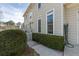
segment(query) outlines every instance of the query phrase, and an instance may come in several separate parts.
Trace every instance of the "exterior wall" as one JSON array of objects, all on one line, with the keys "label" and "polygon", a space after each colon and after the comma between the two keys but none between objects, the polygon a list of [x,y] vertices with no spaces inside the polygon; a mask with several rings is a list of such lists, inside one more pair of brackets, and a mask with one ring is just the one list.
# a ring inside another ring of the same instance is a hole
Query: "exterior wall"
[{"label": "exterior wall", "polygon": [[[28,24],[29,27],[29,23],[30,21],[33,22],[31,28],[32,26],[32,31],[34,32],[38,32],[38,26],[37,28],[38,24],[37,22],[39,18],[40,20],[41,18],[41,33],[47,34],[47,22],[46,18],[47,20],[46,16],[47,12],[51,10],[55,11],[54,12],[54,23],[53,27],[54,25],[53,31],[54,29],[53,33],[54,31],[54,35],[59,35],[63,36],[63,4],[58,3],[56,4],[57,3],[50,4],[46,3],[44,4],[45,3],[41,4],[41,9],[38,10],[38,6],[37,8],[38,4],[35,4],[29,11],[26,18],[26,16],[24,16],[24,17],[26,21],[27,19],[26,24]],[[33,13],[32,19],[29,19],[29,16],[28,16],[30,12],[34,12]]]},{"label": "exterior wall", "polygon": [[68,39],[70,43],[75,44],[79,44],[78,39],[78,34],[77,21],[77,12],[78,8],[74,7],[73,8],[71,7],[69,8],[65,8],[65,13],[64,18],[65,16],[65,22],[63,23],[68,24]]},{"label": "exterior wall", "polygon": [[[35,4],[34,5],[31,9],[30,7],[28,14],[27,12],[27,16],[28,17],[24,16],[25,20],[25,24],[27,24],[27,26],[29,29],[27,30],[30,30],[29,22],[33,22],[31,28],[32,26],[32,31],[34,32],[38,32],[38,26],[37,28],[38,24],[37,22],[39,18],[40,20],[41,18],[41,33],[47,34],[47,20],[46,15],[48,11],[53,10],[54,12],[54,26],[53,31],[54,29],[54,35],[63,35],[63,26],[64,24],[68,24],[68,39],[70,43],[75,44],[79,44],[79,36],[78,38],[79,34],[79,16],[78,18],[79,14],[78,12],[79,8],[79,6],[78,8],[79,4],[64,4],[65,5],[67,5],[67,7],[65,6],[63,6],[63,4],[61,4],[57,3],[58,4],[54,3],[52,4],[48,4],[44,3],[46,4],[43,3],[40,10],[38,10],[37,6],[39,5]],[[33,12],[32,19],[29,19],[29,13],[32,12]]]}]

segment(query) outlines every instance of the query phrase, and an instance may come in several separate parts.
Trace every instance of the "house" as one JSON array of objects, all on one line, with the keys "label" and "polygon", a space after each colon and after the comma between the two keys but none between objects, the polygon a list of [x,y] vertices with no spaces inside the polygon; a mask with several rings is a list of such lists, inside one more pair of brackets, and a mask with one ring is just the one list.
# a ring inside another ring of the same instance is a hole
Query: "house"
[{"label": "house", "polygon": [[5,23],[7,22],[0,22],[0,31],[11,29],[19,29],[17,26],[10,24]]},{"label": "house", "polygon": [[[47,34],[52,35],[50,34],[55,35],[62,36],[66,36],[69,38],[67,38],[69,42],[70,43],[76,45],[74,44],[79,44],[79,4],[75,3],[77,4],[73,3],[75,4],[71,3],[64,3],[66,4],[60,3],[31,3],[28,7],[23,16],[24,18],[24,24],[26,28],[25,30],[29,31],[27,32],[31,32],[31,31],[35,33],[40,33]],[[66,26],[67,27],[64,26],[65,24]]]},{"label": "house", "polygon": [[4,22],[0,22],[0,31],[1,31],[5,28],[6,24],[5,26]]}]

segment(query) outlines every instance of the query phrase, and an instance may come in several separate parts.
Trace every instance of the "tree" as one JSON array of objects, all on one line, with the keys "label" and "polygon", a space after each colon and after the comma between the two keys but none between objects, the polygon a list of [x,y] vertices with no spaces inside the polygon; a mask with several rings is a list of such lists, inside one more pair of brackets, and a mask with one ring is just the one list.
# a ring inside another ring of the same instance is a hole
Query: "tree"
[{"label": "tree", "polygon": [[20,26],[21,24],[21,22],[19,22],[18,21],[17,26]]},{"label": "tree", "polygon": [[5,23],[8,25],[15,25],[15,23],[11,20]]},{"label": "tree", "polygon": [[21,28],[21,22],[19,22],[15,25],[17,25],[17,27]]}]

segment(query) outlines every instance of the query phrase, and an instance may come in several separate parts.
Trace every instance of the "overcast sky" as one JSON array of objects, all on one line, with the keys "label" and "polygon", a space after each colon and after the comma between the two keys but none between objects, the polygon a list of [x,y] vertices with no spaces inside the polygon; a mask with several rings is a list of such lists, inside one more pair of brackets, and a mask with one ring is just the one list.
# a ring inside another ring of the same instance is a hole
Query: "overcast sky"
[{"label": "overcast sky", "polygon": [[26,9],[29,4],[25,3],[4,3],[6,4],[0,3],[0,21],[2,21],[6,22],[10,20],[13,20],[16,24],[18,22],[22,22],[23,24],[24,18],[23,20],[23,15]]}]

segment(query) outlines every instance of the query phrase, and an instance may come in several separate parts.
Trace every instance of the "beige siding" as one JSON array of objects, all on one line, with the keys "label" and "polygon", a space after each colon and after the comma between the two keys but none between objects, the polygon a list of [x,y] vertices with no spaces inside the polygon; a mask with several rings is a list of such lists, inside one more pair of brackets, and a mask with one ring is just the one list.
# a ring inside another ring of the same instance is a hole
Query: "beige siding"
[{"label": "beige siding", "polygon": [[69,42],[73,44],[77,44],[77,8],[65,8],[65,23],[69,24],[68,25],[68,38]]},{"label": "beige siding", "polygon": [[[30,13],[31,12],[33,12],[32,21],[33,22],[32,27],[33,32],[38,32],[38,27],[37,29],[38,24],[37,26],[38,22],[37,24],[38,19],[41,19],[41,33],[47,34],[47,29],[46,31],[47,28],[46,23],[47,25],[46,19],[46,15],[49,10],[53,10],[54,12],[54,35],[63,35],[63,4],[57,3],[58,4],[54,3],[56,4],[52,3],[54,4],[49,3],[51,4],[47,3],[49,4],[45,3],[45,5],[43,2],[41,9],[39,10],[38,11],[37,4],[34,5],[32,9],[30,9],[28,14],[27,15]],[[24,20],[27,20],[26,23],[29,23],[29,19],[30,20],[28,16],[26,17],[28,18]]]},{"label": "beige siding", "polygon": [[[41,19],[41,33],[47,34],[47,24],[46,15],[49,10],[53,10],[54,14],[54,23],[53,27],[54,25],[53,31],[54,29],[54,35],[63,35],[63,26],[64,24],[68,24],[68,39],[70,43],[75,44],[79,44],[79,36],[78,38],[79,34],[79,20],[78,22],[79,18],[78,15],[79,17],[78,13],[79,7],[78,8],[79,4],[65,4],[63,7],[63,4],[58,3],[54,3],[50,4],[52,3],[48,4],[50,3],[44,3],[46,4],[43,3],[40,10],[39,11],[37,7],[39,6],[36,4],[35,4],[31,7],[33,8],[30,8],[28,13],[26,18],[26,16],[24,16],[25,20],[25,25],[26,23],[29,29],[27,30],[31,30],[30,29],[29,23],[32,22],[33,22],[32,25],[32,31],[34,32],[38,32],[38,22],[37,24],[38,19]],[[29,18],[29,14],[30,12],[34,12],[33,13],[32,19]]]}]

